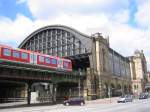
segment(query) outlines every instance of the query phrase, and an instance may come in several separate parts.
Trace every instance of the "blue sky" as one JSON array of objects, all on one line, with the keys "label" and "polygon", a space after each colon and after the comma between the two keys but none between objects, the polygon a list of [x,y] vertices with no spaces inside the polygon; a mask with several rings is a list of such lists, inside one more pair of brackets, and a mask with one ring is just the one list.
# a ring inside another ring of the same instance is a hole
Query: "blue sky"
[{"label": "blue sky", "polygon": [[[29,7],[28,6],[26,1],[21,2],[19,2],[23,0],[18,1],[20,0],[1,0],[0,3],[0,16],[2,16],[10,18],[11,20],[15,20],[18,13],[20,13],[29,18],[32,20],[36,19],[35,18],[30,11]],[[136,26],[136,23],[134,19],[133,20],[134,16],[135,12],[136,14],[137,9],[135,0],[131,0],[130,2],[129,0],[129,6],[128,6],[130,13],[130,17],[128,23],[132,26]],[[98,10],[101,10],[101,7],[100,9],[96,8],[98,7],[100,6],[98,5],[97,4],[95,9],[94,7],[90,6],[92,10],[88,10],[87,11],[88,7],[86,7],[86,10],[81,8],[80,10],[80,8],[78,9],[79,11],[85,13],[83,14],[88,13],[86,14],[90,13],[93,13],[95,11],[96,14]],[[114,4],[113,10],[111,7],[110,9],[106,7],[102,7],[103,9],[103,11],[104,9],[106,13],[115,13],[115,11],[119,9],[116,9],[120,7],[117,6],[117,8]],[[69,11],[69,8],[68,9]]]},{"label": "blue sky", "polygon": [[31,19],[33,19],[32,14],[31,14],[29,9],[26,3],[27,2],[21,3],[19,4],[17,1],[13,0],[0,0],[0,16],[4,16],[9,18],[13,20],[17,19],[16,18],[16,15],[19,13],[21,13],[26,16],[30,18]]},{"label": "blue sky", "polygon": [[130,16],[129,23],[130,25],[136,27],[137,26],[135,20],[135,16],[133,15],[137,12],[137,8],[135,0],[131,0],[130,3],[129,8],[130,12]]},{"label": "blue sky", "polygon": [[30,34],[37,29],[47,25],[60,24],[69,26],[74,28],[85,34],[90,35],[94,33],[99,32],[105,37],[110,36],[110,47],[114,49],[120,53],[125,56],[129,56],[133,54],[136,49],[142,50],[143,49],[147,59],[149,65],[150,67],[150,53],[149,49],[150,43],[149,39],[150,37],[150,12],[149,14],[150,6],[150,0],[92,0],[0,0],[0,43],[10,45],[16,47]]}]

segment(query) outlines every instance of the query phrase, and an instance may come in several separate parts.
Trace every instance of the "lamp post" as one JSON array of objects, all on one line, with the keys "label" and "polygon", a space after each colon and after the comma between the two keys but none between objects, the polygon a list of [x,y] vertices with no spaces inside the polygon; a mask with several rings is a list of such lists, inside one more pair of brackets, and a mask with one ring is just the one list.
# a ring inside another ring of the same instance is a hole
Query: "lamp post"
[{"label": "lamp post", "polygon": [[110,101],[111,104],[111,89],[109,87],[108,92],[108,94]]},{"label": "lamp post", "polygon": [[70,87],[69,92],[69,97],[73,96],[72,95],[72,92]]},{"label": "lamp post", "polygon": [[81,69],[79,69],[79,79],[78,84],[79,94],[79,98],[81,95],[81,86],[80,77],[82,74]]}]

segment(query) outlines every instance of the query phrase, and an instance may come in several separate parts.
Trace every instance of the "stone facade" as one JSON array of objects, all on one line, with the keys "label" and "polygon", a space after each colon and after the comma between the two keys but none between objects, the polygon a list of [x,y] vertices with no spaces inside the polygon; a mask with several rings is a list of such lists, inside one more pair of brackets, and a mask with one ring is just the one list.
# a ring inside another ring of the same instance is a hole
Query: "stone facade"
[{"label": "stone facade", "polygon": [[90,69],[88,69],[87,80],[87,84],[86,88],[88,89],[88,95],[89,99],[102,98],[112,96],[118,96],[124,94],[131,93],[131,86],[130,67],[128,58],[124,57],[116,52],[109,47],[109,43],[108,39],[104,39],[100,34],[98,34],[93,37],[92,53],[90,59],[91,60],[90,65],[91,63]]},{"label": "stone facade", "polygon": [[146,77],[147,75],[147,82],[146,80],[147,83],[145,85],[145,91],[150,92],[150,71],[148,71]]},{"label": "stone facade", "polygon": [[138,95],[142,92],[146,91],[145,90],[145,87],[144,89],[146,82],[147,84],[147,65],[145,57],[143,51],[136,50],[133,56],[129,57],[130,61],[131,76],[132,82],[132,88],[133,94]]},{"label": "stone facade", "polygon": [[150,83],[150,71],[148,71],[147,75],[148,83]]}]

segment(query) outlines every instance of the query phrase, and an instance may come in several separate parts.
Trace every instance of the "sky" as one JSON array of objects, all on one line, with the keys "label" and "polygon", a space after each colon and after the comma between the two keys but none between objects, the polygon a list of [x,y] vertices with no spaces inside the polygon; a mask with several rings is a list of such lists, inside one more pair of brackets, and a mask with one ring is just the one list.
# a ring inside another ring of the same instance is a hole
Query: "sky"
[{"label": "sky", "polygon": [[76,29],[77,30],[90,36],[95,33],[100,32],[105,37],[109,36],[110,40],[110,47],[112,48],[124,56],[129,56],[133,55],[135,50],[143,50],[145,54],[148,64],[148,68],[150,68],[150,12],[149,14],[150,8],[150,0],[0,0],[0,44],[6,44],[11,46],[16,47],[31,33],[39,28],[49,25],[59,24],[68,26]]}]

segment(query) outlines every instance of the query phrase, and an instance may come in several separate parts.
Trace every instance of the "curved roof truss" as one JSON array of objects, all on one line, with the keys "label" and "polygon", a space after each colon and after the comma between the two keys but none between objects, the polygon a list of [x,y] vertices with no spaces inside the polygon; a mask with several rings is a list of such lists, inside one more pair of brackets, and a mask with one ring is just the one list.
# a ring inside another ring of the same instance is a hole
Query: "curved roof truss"
[{"label": "curved roof truss", "polygon": [[58,25],[50,25],[52,26],[47,26],[39,29],[34,32],[27,37],[19,46],[19,48],[21,48],[25,49],[39,52],[51,55],[58,56],[72,56],[78,54],[82,54],[86,52],[90,52],[91,48],[91,40],[90,36],[88,36],[72,28],[66,26]]}]

